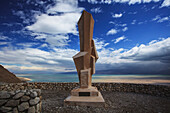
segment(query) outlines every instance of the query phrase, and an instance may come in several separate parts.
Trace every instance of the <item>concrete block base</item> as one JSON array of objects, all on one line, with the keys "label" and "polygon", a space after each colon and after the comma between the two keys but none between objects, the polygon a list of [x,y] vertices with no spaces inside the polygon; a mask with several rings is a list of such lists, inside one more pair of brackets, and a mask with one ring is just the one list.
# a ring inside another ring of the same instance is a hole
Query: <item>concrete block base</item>
[{"label": "concrete block base", "polygon": [[89,88],[77,88],[72,90],[71,92],[71,96],[67,97],[64,101],[64,105],[79,106],[88,106],[99,107],[103,107],[105,106],[105,102],[101,94],[97,89],[96,87],[91,87]]}]

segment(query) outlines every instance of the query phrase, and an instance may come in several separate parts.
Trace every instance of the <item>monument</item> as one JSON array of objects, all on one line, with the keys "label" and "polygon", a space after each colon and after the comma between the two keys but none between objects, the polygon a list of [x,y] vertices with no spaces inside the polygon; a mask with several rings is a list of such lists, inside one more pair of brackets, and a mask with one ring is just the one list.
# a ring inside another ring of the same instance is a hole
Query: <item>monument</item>
[{"label": "monument", "polygon": [[93,38],[94,19],[93,19],[92,15],[84,10],[78,22],[79,33],[80,43],[80,52],[74,56],[73,57],[74,62],[76,67],[79,78],[79,81],[80,87],[76,88],[71,91],[71,96],[67,97],[64,101],[64,105],[72,105],[89,106],[93,106],[98,107],[103,106],[105,102],[101,94],[98,90],[97,88],[92,86],[92,76],[95,72],[95,64],[98,58],[99,58],[96,50],[95,45]]}]

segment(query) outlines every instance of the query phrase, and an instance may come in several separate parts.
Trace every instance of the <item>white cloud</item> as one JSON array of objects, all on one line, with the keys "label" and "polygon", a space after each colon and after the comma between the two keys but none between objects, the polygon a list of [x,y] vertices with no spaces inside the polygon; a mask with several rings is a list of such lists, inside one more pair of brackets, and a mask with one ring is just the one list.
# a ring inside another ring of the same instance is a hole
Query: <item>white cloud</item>
[{"label": "white cloud", "polygon": [[102,11],[103,10],[99,7],[95,8],[93,8],[89,11],[96,13],[101,13]]},{"label": "white cloud", "polygon": [[62,47],[68,45],[68,42],[70,42],[69,37],[70,36],[66,35],[62,34],[63,35],[59,34],[61,35],[58,34],[54,35],[56,34],[51,34],[37,33],[32,33],[31,35],[35,37],[35,39],[41,40],[45,40],[46,44],[47,43],[52,47]]},{"label": "white cloud", "polygon": [[0,45],[6,45],[10,42],[0,42]]},{"label": "white cloud", "polygon": [[[155,2],[159,2],[161,0],[102,0],[99,2],[96,0],[87,0],[89,3],[94,4],[104,4],[119,3],[128,3],[130,5],[138,4],[145,3]],[[170,0],[163,0],[163,4],[162,2],[161,7],[169,7],[170,5]],[[82,0],[84,1],[86,0]]]},{"label": "white cloud", "polygon": [[4,36],[0,34],[0,40],[5,40],[10,39],[6,36]]},{"label": "white cloud", "polygon": [[168,17],[169,16],[165,17],[160,17],[160,15],[157,15],[156,17],[151,20],[153,21],[157,21],[159,23],[163,23],[161,22],[168,21],[170,18],[170,16]]},{"label": "white cloud", "polygon": [[162,7],[166,7],[170,6],[170,0],[164,0],[161,6]]},{"label": "white cloud", "polygon": [[95,43],[95,45],[97,50],[100,50],[104,48],[108,45],[109,45],[109,43],[105,43],[105,41],[104,40],[100,40],[97,38],[95,39],[93,39]]},{"label": "white cloud", "polygon": [[134,20],[130,23],[132,24],[136,24],[136,20]]},{"label": "white cloud", "polygon": [[161,23],[165,21],[169,20],[169,17],[164,17],[160,19],[156,22],[158,22]]},{"label": "white cloud", "polygon": [[152,1],[153,0],[143,0],[144,3],[148,3]]},{"label": "white cloud", "polygon": [[139,4],[143,1],[140,0],[130,0],[129,3],[129,5],[138,3]]},{"label": "white cloud", "polygon": [[[105,70],[103,69],[117,69],[115,68],[122,69],[127,67],[131,68],[135,65],[136,68],[142,68],[137,66],[143,66],[146,68],[150,69],[151,64],[155,65],[154,69],[159,69],[157,70],[164,68],[166,65],[166,69],[169,61],[170,47],[170,37],[166,39],[162,38],[159,40],[153,40],[151,41],[147,44],[142,44],[134,47],[129,50],[127,50],[123,48],[116,49],[110,48],[105,48],[108,44],[103,41],[104,40],[95,39],[95,43],[98,51],[99,59],[97,62],[98,67],[96,67],[97,71],[99,69]],[[71,71],[75,71],[73,60],[71,56],[74,56],[77,52],[78,54],[78,50],[61,48],[53,48],[53,51],[49,51],[49,52],[42,50],[33,48],[15,49],[5,47],[5,48],[1,49],[0,54],[0,62],[5,64],[4,66],[11,70],[15,72],[37,71],[48,72],[64,72]],[[18,64],[22,64],[23,65],[18,65]]]},{"label": "white cloud", "polygon": [[47,11],[47,13],[56,14],[57,12],[68,13],[76,12],[80,12],[85,8],[78,8],[78,1],[76,0],[71,0],[67,1],[61,0],[63,1],[56,1],[58,2],[54,5],[56,6],[50,7]]},{"label": "white cloud", "polygon": [[26,42],[28,43],[18,43],[15,45],[23,47],[23,48],[27,48],[40,44],[38,43],[30,43]]},{"label": "white cloud", "polygon": [[[39,14],[34,15],[36,20],[33,24],[26,27],[26,29],[30,30],[32,33],[30,34],[36,38],[34,39],[41,40],[45,40],[45,43],[47,43],[52,47],[60,47],[68,45],[69,40],[69,36],[68,34],[78,35],[77,27],[77,23],[81,15],[81,11],[85,8],[79,7],[78,6],[78,1],[76,0],[72,0],[70,1],[56,1],[54,6],[49,6],[45,9],[47,9],[46,13],[42,14],[37,13]],[[62,13],[60,14],[57,13]]]},{"label": "white cloud", "polygon": [[106,35],[113,35],[117,33],[119,31],[115,29],[110,29],[107,33]]},{"label": "white cloud", "polygon": [[42,15],[35,17],[37,18],[37,22],[30,26],[27,26],[28,29],[35,32],[39,32],[54,34],[65,34],[69,33],[76,34],[78,33],[76,28],[77,22],[81,14],[79,13],[64,13],[66,14],[62,14],[57,16],[50,16],[46,14],[42,14]]},{"label": "white cloud", "polygon": [[118,14],[113,14],[112,17],[114,18],[118,18],[122,17],[122,13]]},{"label": "white cloud", "polygon": [[161,18],[160,17],[158,14],[156,17],[151,20],[153,21],[155,21]]},{"label": "white cloud", "polygon": [[122,30],[123,32],[124,30],[124,32],[128,30],[128,27],[124,27]]},{"label": "white cloud", "polygon": [[100,3],[96,0],[88,0],[88,2],[92,4],[95,4]]},{"label": "white cloud", "polygon": [[161,40],[153,40],[147,45],[142,44],[139,46],[133,47],[131,50],[127,51],[121,55],[123,56],[121,57],[135,60],[156,60],[154,61],[158,60],[160,61],[164,59],[165,60],[169,60],[166,58],[170,57],[167,55],[169,54],[170,46],[170,36],[169,38]]},{"label": "white cloud", "polygon": [[[169,57],[170,51],[170,37],[166,39],[156,40],[154,40],[145,45],[146,44],[142,44],[138,46],[136,46],[128,50],[122,48],[118,49],[106,49],[104,48],[100,50],[98,50],[99,58],[97,63],[101,65],[102,64],[110,64],[110,68],[113,69],[114,65],[116,67],[123,68],[119,66],[125,65],[123,66],[127,67],[125,66],[130,65],[138,64],[138,67],[140,63],[142,65],[146,64],[145,66],[149,68],[149,65],[153,63],[153,64],[156,63],[158,67],[159,68],[160,68],[159,65],[161,65],[163,63],[168,63],[170,59]],[[104,65],[108,68],[105,69],[108,69],[109,67],[109,65]]]},{"label": "white cloud", "polygon": [[111,41],[114,41],[115,44],[121,41],[122,40],[123,40],[127,37],[124,36],[122,36],[118,38]]},{"label": "white cloud", "polygon": [[[7,64],[13,64],[13,65],[15,68],[10,67],[13,69],[18,70],[23,72],[24,71],[32,70],[39,71],[37,70],[46,71],[51,70],[54,72],[64,72],[68,70],[66,69],[71,69],[75,71],[74,66],[74,64],[71,56],[72,56],[79,52],[78,51],[73,49],[55,48],[53,48],[53,51],[49,51],[49,52],[43,50],[32,48],[25,48],[21,49],[7,48],[8,47],[1,49],[0,54],[0,62],[6,64],[6,66],[10,66]],[[18,64],[22,64],[23,65],[18,65]],[[13,60],[14,59],[16,60]]]},{"label": "white cloud", "polygon": [[126,24],[119,23],[121,24],[119,24],[112,21],[110,21],[109,24],[114,24],[115,26],[119,26],[124,27],[128,25]]},{"label": "white cloud", "polygon": [[49,46],[45,43],[40,46],[42,47],[47,47]]}]

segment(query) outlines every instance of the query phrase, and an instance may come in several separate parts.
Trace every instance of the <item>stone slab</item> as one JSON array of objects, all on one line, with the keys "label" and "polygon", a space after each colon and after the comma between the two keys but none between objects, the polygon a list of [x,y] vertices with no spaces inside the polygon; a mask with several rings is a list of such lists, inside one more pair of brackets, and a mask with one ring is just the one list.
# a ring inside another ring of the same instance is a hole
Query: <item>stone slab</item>
[{"label": "stone slab", "polygon": [[99,95],[94,97],[95,96],[71,96],[67,97],[64,101],[64,105],[67,106],[67,105],[76,106],[86,106],[101,107],[105,107],[105,101],[102,96],[100,92],[99,91]]},{"label": "stone slab", "polygon": [[99,91],[98,91],[96,87],[91,86],[87,88],[76,88],[71,91],[71,96],[79,96],[79,93],[82,92],[89,92],[90,94],[90,96],[98,96]]}]

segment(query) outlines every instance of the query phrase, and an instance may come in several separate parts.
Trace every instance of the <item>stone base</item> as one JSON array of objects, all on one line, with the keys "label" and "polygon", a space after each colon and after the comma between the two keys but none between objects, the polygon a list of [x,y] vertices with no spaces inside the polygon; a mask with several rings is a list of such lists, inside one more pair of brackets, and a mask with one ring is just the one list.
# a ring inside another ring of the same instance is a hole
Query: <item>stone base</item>
[{"label": "stone base", "polygon": [[67,97],[64,101],[64,105],[80,106],[88,106],[99,107],[103,107],[105,106],[105,102],[101,94],[97,89],[96,87],[91,87],[89,88],[77,88],[72,90],[71,92],[71,96]]}]

